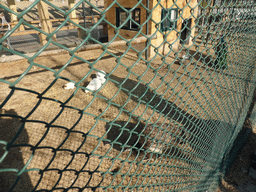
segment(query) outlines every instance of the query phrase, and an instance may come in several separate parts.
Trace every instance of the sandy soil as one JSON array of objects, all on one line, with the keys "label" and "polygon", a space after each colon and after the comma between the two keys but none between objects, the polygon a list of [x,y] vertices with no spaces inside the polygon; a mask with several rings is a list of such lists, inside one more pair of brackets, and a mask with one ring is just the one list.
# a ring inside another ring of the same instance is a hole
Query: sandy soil
[{"label": "sandy soil", "polygon": [[[0,64],[1,70],[1,76],[5,81],[0,83],[1,92],[0,97],[3,106],[1,113],[8,114],[1,119],[1,139],[10,142],[18,132],[19,135],[9,153],[1,166],[15,168],[19,170],[25,167],[32,170],[23,174],[14,191],[29,191],[33,188],[39,189],[61,191],[64,187],[76,192],[80,188],[86,191],[102,191],[104,187],[111,187],[106,191],[141,191],[145,184],[148,191],[154,190],[149,186],[159,183],[154,189],[163,190],[173,190],[188,186],[194,188],[194,181],[200,179],[200,171],[194,169],[196,163],[203,164],[203,160],[195,153],[193,137],[188,132],[180,133],[181,126],[184,122],[177,113],[173,111],[166,116],[165,111],[166,103],[161,103],[161,95],[174,106],[178,107],[180,113],[198,123],[205,121],[203,116],[195,116],[210,106],[206,104],[213,99],[220,103],[219,97],[215,96],[209,98],[205,97],[212,84],[204,83],[221,77],[211,69],[207,70],[198,63],[185,65],[174,60],[174,56],[166,58],[165,64],[158,58],[148,66],[142,59],[135,64],[137,58],[135,53],[129,53],[121,58],[119,63],[110,55],[115,55],[119,58],[124,53],[120,50],[114,49],[104,54],[102,50],[97,50],[78,53],[76,59],[67,54],[38,57],[29,64],[27,60],[14,61]],[[179,141],[175,144],[178,148],[174,148],[166,154],[158,157],[145,155],[142,147],[137,145],[145,122],[152,123],[157,122],[168,123],[176,128],[171,131],[179,136]],[[108,73],[108,80],[98,93],[83,93],[84,86],[95,74],[97,70],[103,70]],[[17,177],[11,172],[4,172],[4,187],[9,187]],[[81,82],[76,90],[65,90],[62,86],[69,81]],[[208,112],[214,114],[217,120],[221,115],[209,108]],[[149,91],[145,85],[148,85],[157,92]],[[178,183],[173,185],[164,185],[170,181]],[[169,117],[176,119],[177,126],[171,121]],[[93,62],[98,58],[102,58],[91,67]],[[125,149],[135,146],[130,151]],[[174,62],[170,67],[166,64]],[[170,152],[175,158],[169,156]],[[126,90],[133,91],[129,94]],[[197,103],[196,98],[201,99]],[[171,181],[169,176],[173,175]],[[204,109],[199,105],[204,105]],[[69,65],[65,66],[68,61]],[[155,110],[151,109],[155,106]],[[124,129],[120,129],[123,125]]]}]

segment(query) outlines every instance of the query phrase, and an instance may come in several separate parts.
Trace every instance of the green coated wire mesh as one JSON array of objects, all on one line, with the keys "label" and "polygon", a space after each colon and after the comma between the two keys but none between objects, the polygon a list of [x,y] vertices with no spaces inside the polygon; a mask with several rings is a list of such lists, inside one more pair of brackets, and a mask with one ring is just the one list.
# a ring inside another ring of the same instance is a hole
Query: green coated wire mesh
[{"label": "green coated wire mesh", "polygon": [[[22,9],[15,7],[15,0],[0,1],[2,25],[0,29],[0,51],[12,57],[19,56],[20,60],[0,63],[0,182],[2,191],[166,191],[214,191],[223,177],[235,154],[229,152],[236,151],[242,144],[234,144],[242,128],[256,85],[255,53],[256,49],[256,1],[232,0],[214,1],[124,0],[76,0],[63,1],[68,4],[67,10],[58,6],[62,1],[38,0],[34,0]],[[39,39],[41,44],[39,49],[29,54],[19,51],[10,40],[13,35],[33,32]],[[64,28],[77,30],[80,40],[74,48],[59,42],[58,34]],[[105,42],[99,38],[103,29],[109,39]],[[28,18],[37,13],[39,21],[33,23]],[[87,17],[80,17],[78,12],[88,12]],[[49,10],[58,16],[58,20],[49,14]],[[49,47],[57,49],[49,51]],[[7,16],[13,19],[8,21]]]}]

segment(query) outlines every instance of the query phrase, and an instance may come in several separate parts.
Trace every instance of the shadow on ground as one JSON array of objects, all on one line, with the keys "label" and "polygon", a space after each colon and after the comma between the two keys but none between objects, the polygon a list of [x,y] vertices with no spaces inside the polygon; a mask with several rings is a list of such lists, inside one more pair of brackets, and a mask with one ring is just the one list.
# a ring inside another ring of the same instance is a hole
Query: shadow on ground
[{"label": "shadow on ground", "polygon": [[[24,159],[22,155],[22,144],[28,144],[28,134],[24,128],[20,133],[17,138],[11,146],[7,146],[0,144],[0,157],[2,157],[9,151],[3,161],[0,165],[0,170],[2,169],[6,170],[0,174],[0,192],[15,191],[19,192],[23,191],[25,192],[32,191],[33,187],[30,180],[29,176],[27,172],[23,172],[19,177],[18,171],[20,171],[24,168],[25,164]],[[21,120],[13,109],[8,110],[0,109],[0,140],[8,142],[12,142],[16,135],[23,127]],[[20,146],[15,145],[20,143]],[[18,183],[15,185],[16,181]],[[8,150],[5,149],[8,148]]]},{"label": "shadow on ground", "polygon": [[251,158],[252,154],[255,154],[256,150],[256,129],[255,124],[252,124],[252,121],[255,121],[252,116],[253,111],[256,106],[256,91],[255,89],[253,98],[244,124],[242,129],[239,134],[235,142],[234,150],[232,155],[233,159],[230,163],[229,169],[228,169],[224,180],[220,181],[220,185],[218,191],[219,192],[233,191],[236,192],[247,192],[256,191],[256,181],[250,175],[250,169],[253,162]]}]

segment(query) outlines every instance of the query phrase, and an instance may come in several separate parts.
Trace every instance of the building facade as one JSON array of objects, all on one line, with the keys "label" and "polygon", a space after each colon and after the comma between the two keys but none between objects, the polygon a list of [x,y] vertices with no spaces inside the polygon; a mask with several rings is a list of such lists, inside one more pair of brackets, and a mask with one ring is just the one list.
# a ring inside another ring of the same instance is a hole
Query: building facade
[{"label": "building facade", "polygon": [[[123,38],[128,39],[145,35],[151,35],[155,38],[150,39],[150,46],[147,47],[149,59],[153,57],[157,54],[168,54],[170,51],[170,47],[177,50],[180,44],[191,45],[195,30],[195,20],[197,16],[198,8],[198,4],[196,0],[180,0],[175,2],[168,0],[143,0],[139,3],[138,0],[118,0],[113,4],[113,0],[105,0],[104,4],[106,12],[106,18],[114,27],[108,24],[108,40],[111,41],[114,37],[115,41],[120,40]],[[133,47],[140,51],[146,48],[146,43],[141,43]]]}]

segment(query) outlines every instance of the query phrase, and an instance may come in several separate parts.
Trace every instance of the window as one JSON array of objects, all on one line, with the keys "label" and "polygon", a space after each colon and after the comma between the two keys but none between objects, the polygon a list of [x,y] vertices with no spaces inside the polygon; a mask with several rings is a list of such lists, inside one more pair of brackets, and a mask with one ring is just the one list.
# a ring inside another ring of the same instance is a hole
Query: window
[{"label": "window", "polygon": [[[122,28],[123,29],[133,30],[137,30],[139,29],[140,19],[140,9],[138,8],[135,9],[131,12],[130,13],[120,8],[116,8],[116,24],[118,28],[119,26],[123,25]],[[130,10],[130,8],[126,8],[124,9]],[[129,16],[130,15],[130,18]]]},{"label": "window", "polygon": [[176,28],[177,24],[178,9],[162,9],[161,18],[161,31],[162,31],[165,32],[163,31],[173,30],[173,28]]},{"label": "window", "polygon": [[182,23],[182,25],[180,35],[180,39],[182,44],[187,44],[188,46],[190,38],[191,34],[191,19],[184,19]]}]

